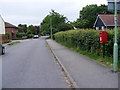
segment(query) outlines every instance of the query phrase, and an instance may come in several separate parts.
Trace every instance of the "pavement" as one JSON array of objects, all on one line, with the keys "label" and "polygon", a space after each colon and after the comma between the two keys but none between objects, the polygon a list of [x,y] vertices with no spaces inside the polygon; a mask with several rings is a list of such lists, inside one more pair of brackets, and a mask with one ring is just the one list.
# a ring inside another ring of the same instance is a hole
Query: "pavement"
[{"label": "pavement", "polygon": [[0,90],[2,89],[2,55],[0,55]]},{"label": "pavement", "polygon": [[118,88],[118,73],[113,73],[110,68],[103,66],[105,65],[100,64],[97,62],[85,56],[79,54],[59,44],[53,40],[49,39],[47,40],[46,40],[50,48],[55,56],[57,57],[58,61],[59,62],[61,63],[69,77],[70,77],[72,82],[74,83],[75,87],[84,88]]},{"label": "pavement", "polygon": [[6,46],[6,54],[2,56],[2,88],[67,88],[69,87],[68,84],[67,84],[63,74],[62,73],[60,68],[48,47],[47,47],[45,39],[47,37],[41,37],[38,39],[36,39],[22,40],[21,43],[15,44],[10,46]]}]

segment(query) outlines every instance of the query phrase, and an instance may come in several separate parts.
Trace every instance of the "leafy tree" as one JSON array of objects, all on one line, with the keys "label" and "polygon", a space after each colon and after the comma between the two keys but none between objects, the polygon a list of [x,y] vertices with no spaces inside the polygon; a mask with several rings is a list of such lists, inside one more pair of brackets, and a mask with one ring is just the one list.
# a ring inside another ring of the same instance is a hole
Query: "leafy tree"
[{"label": "leafy tree", "polygon": [[25,24],[19,24],[18,27],[18,31],[22,33],[26,33],[27,31],[27,25]]},{"label": "leafy tree", "polygon": [[99,13],[100,14],[109,14],[113,12],[109,12],[107,6],[105,5],[98,6],[95,4],[91,4],[93,5],[86,5],[88,6],[84,7],[83,8],[80,12],[80,16],[79,17],[74,23],[75,26],[79,28],[92,28],[96,19]]},{"label": "leafy tree", "polygon": [[39,26],[35,26],[36,30],[36,34],[39,34],[40,32],[40,27]]},{"label": "leafy tree", "polygon": [[31,30],[27,30],[27,33],[25,34],[32,34]]},{"label": "leafy tree", "polygon": [[30,25],[27,30],[29,30],[27,31],[32,33],[30,34],[37,34],[37,30],[35,26],[31,25]]},{"label": "leafy tree", "polygon": [[39,28],[39,26],[37,26],[29,25],[28,28],[26,24],[20,24],[19,23],[18,28],[19,33],[17,33],[17,37],[20,38],[24,37],[22,36],[27,36],[27,38],[32,38],[35,34],[39,34],[40,33]]},{"label": "leafy tree", "polygon": [[67,30],[74,29],[72,25],[68,23],[62,23],[58,25],[58,29],[61,31],[66,31]]},{"label": "leafy tree", "polygon": [[76,28],[88,28],[89,24],[89,21],[86,19],[80,19],[82,18],[78,19],[72,24],[74,24]]},{"label": "leafy tree", "polygon": [[[50,28],[52,28],[49,26],[53,25],[52,26],[53,33],[54,33],[64,30],[64,31],[72,28],[69,28],[72,26],[69,26],[66,22],[67,18],[62,15],[58,13],[53,10],[51,10],[50,14],[46,16],[43,20],[41,24],[41,30],[42,34],[45,34],[43,35],[48,34],[50,35],[50,30],[51,32]],[[63,25],[64,25],[64,26],[63,27]]]}]

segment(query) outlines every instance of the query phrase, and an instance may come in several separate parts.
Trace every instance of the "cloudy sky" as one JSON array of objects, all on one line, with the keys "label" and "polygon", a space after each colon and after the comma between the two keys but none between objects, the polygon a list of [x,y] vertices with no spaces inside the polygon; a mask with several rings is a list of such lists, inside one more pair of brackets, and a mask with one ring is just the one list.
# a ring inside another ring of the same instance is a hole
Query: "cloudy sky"
[{"label": "cloudy sky", "polygon": [[50,10],[52,9],[61,14],[67,17],[69,21],[73,21],[77,19],[79,15],[79,11],[84,7],[87,5],[94,4],[100,5],[101,4],[106,4],[107,6],[107,0],[0,0],[0,14],[3,18],[4,20],[13,24],[17,25],[21,23],[22,24],[26,24],[30,25],[31,24],[35,25],[39,25],[40,23],[46,15],[48,15]]}]

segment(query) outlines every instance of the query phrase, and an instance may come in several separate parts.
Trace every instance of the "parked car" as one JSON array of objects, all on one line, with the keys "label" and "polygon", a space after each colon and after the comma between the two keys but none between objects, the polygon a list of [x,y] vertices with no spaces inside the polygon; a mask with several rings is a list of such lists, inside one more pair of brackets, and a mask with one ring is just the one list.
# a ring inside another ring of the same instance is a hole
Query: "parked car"
[{"label": "parked car", "polygon": [[5,48],[2,44],[1,42],[0,45],[0,55],[6,54],[5,53]]},{"label": "parked car", "polygon": [[38,35],[34,35],[34,38],[39,38],[39,36]]}]

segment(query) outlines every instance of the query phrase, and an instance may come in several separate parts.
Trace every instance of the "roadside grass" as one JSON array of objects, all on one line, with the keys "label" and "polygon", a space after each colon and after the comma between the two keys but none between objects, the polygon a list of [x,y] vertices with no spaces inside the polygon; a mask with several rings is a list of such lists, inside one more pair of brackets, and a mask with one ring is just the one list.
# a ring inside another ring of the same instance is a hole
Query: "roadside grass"
[{"label": "roadside grass", "polygon": [[52,37],[48,36],[50,37],[44,38],[46,39],[50,39]]},{"label": "roadside grass", "polygon": [[13,42],[6,45],[13,45],[21,42],[19,41],[15,41],[17,42]]},{"label": "roadside grass", "polygon": [[0,42],[0,43],[5,44],[10,42],[10,40],[9,40],[5,42]]},{"label": "roadside grass", "polygon": [[[113,69],[113,58],[112,57],[104,57],[104,58],[103,57],[95,54],[92,54],[90,52],[87,52],[87,51],[83,50],[80,49],[80,48],[77,48],[69,45],[65,43],[59,42],[57,40],[56,42],[60,43],[62,45],[78,53],[88,57],[92,59],[93,60],[97,61],[99,63],[110,68]],[[119,69],[118,70],[120,72],[120,64],[119,64]],[[119,63],[120,63],[120,62]]]}]

